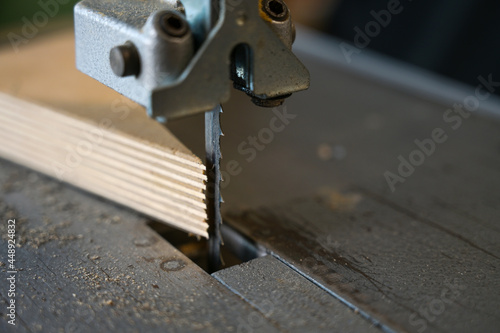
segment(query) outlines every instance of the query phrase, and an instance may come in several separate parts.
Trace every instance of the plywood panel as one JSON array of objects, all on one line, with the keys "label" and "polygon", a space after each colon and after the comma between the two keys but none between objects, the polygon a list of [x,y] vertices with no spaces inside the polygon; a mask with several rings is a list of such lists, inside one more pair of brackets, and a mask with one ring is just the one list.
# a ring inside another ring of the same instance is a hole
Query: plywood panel
[{"label": "plywood panel", "polygon": [[127,206],[198,236],[207,236],[206,207],[204,195],[206,178],[204,164],[165,128],[147,117],[142,108],[104,86],[80,73],[74,67],[74,43],[72,31],[68,31],[47,37],[40,37],[17,53],[6,47],[0,51],[0,71],[2,79],[0,83],[0,156],[11,160]]}]

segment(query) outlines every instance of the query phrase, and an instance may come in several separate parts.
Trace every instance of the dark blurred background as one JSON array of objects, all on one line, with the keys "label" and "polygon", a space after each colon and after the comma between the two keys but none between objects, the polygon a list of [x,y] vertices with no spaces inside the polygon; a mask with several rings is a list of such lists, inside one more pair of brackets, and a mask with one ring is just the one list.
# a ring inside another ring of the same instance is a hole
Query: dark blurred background
[{"label": "dark blurred background", "polygon": [[[34,15],[43,9],[38,2],[47,3],[53,2],[49,0],[1,0],[0,5],[0,29],[2,29],[2,34],[5,34],[7,29],[11,28],[15,30],[23,24],[23,17],[25,17],[32,21]],[[79,0],[55,0],[58,6],[58,10],[55,13],[55,17],[60,18],[66,18],[72,14],[73,7]]]},{"label": "dark blurred background", "polygon": [[[481,75],[486,76],[492,73],[494,78],[500,76],[500,45],[499,41],[500,25],[500,1],[496,0],[311,0],[286,0],[296,21],[327,33],[353,44],[357,34],[361,31],[366,34],[367,23],[373,29],[373,22],[377,22],[373,13],[387,12],[389,6],[397,7],[398,14],[391,14],[390,23],[384,27],[380,25],[380,32],[371,30],[367,48],[471,85],[477,85],[477,77]],[[5,43],[7,31],[19,31],[23,24],[23,16],[31,21],[34,15],[41,10],[40,2],[32,0],[2,0],[0,4],[0,28],[2,39]],[[66,4],[60,4],[56,17],[70,20],[74,0],[58,0]],[[49,23],[39,30],[49,30],[57,20],[51,18]],[[44,3],[57,0],[39,0]],[[356,60],[355,53],[351,59]]]},{"label": "dark blurred background", "polygon": [[[380,33],[371,38],[367,48],[410,63],[459,81],[476,86],[478,82],[477,77],[481,75],[485,76],[492,73],[494,77],[500,77],[500,1],[496,0],[360,0],[287,0],[296,19],[353,44],[357,33],[355,27],[366,33],[366,27],[369,22],[376,21],[372,11],[379,13],[383,10],[387,11],[389,3],[399,2],[398,14],[391,15],[390,23],[385,27],[381,26]],[[355,61],[356,55],[351,58]]]}]

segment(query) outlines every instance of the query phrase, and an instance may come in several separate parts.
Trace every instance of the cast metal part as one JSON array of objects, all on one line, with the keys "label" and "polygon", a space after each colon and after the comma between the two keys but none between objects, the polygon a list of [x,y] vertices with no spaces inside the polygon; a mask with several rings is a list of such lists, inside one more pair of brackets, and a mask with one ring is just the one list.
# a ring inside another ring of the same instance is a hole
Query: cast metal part
[{"label": "cast metal part", "polygon": [[150,116],[163,123],[170,119],[186,116],[210,110],[229,99],[231,86],[229,78],[233,79],[234,87],[247,93],[257,105],[271,107],[280,105],[286,96],[309,87],[309,73],[291,51],[294,35],[294,29],[288,9],[283,0],[84,0],[75,6],[76,61],[78,69],[142,105],[146,107]]}]

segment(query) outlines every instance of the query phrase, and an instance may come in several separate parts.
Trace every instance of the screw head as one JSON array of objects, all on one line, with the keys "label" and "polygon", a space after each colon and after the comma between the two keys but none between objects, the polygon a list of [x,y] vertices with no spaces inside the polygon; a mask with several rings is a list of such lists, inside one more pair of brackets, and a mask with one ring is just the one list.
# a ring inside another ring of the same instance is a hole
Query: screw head
[{"label": "screw head", "polygon": [[172,37],[179,38],[183,37],[189,32],[190,28],[188,23],[183,16],[176,12],[171,11],[167,12],[160,16],[160,26],[163,32]]},{"label": "screw head", "polygon": [[265,13],[273,20],[278,21],[283,21],[287,20],[289,15],[289,11],[287,5],[281,0],[265,0],[263,8]]},{"label": "screw head", "polygon": [[126,44],[114,47],[110,52],[110,62],[111,68],[115,75],[122,77],[132,76],[133,75],[137,76],[140,72],[140,59],[139,54],[135,46],[131,42],[127,42]]}]

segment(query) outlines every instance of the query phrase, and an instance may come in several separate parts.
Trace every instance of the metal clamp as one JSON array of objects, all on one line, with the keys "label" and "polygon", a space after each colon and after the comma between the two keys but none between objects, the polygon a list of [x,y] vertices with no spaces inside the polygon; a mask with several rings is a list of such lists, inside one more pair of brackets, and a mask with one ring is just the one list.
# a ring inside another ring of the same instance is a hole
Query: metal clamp
[{"label": "metal clamp", "polygon": [[283,0],[84,0],[75,6],[76,59],[78,69],[131,99],[146,107],[150,116],[161,122],[210,110],[229,99],[232,79],[234,87],[247,93],[255,103],[261,106],[277,106],[292,93],[309,88],[309,73],[291,51],[294,35],[294,28],[288,8]]}]

